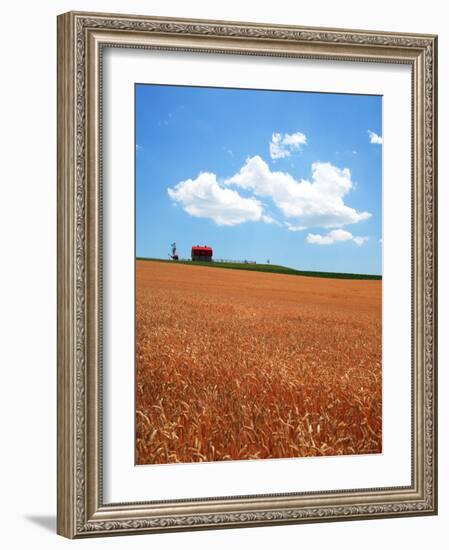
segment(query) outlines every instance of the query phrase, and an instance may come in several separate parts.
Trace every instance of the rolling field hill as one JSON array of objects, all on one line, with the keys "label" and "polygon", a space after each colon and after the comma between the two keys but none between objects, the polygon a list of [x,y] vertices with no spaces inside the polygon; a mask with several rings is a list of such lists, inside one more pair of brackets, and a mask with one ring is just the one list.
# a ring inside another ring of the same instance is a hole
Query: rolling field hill
[{"label": "rolling field hill", "polygon": [[234,269],[208,269],[191,262],[136,261],[136,464],[183,463],[272,458],[372,454],[382,452],[382,281],[329,279],[314,277],[294,277]]},{"label": "rolling field hill", "polygon": [[147,261],[162,262],[176,264],[182,264],[194,266],[201,266],[217,268],[243,270],[292,275],[314,277],[338,279],[371,280],[381,280],[382,276],[378,275],[343,273],[308,271],[298,270],[283,266],[271,264],[258,264],[226,262],[217,261],[213,262],[205,262],[182,260],[177,261],[153,258],[147,258],[139,257],[135,260],[142,261]]}]

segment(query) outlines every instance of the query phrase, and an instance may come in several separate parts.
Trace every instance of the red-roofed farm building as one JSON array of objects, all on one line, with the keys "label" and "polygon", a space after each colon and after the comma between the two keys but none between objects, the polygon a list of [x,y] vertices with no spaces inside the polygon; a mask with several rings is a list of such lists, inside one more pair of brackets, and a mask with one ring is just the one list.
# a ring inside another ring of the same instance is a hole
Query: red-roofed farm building
[{"label": "red-roofed farm building", "polygon": [[207,246],[202,246],[196,245],[198,246],[192,246],[191,257],[192,261],[212,262],[213,251],[211,247]]}]

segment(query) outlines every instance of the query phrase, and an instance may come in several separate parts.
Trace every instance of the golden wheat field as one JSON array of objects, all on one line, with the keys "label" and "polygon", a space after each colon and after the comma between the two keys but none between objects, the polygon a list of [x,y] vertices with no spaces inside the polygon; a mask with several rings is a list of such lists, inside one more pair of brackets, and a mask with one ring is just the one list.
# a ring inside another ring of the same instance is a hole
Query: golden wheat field
[{"label": "golden wheat field", "polygon": [[381,281],[328,279],[193,266],[164,262],[136,261],[136,463],[143,464],[274,458],[376,453],[381,452],[382,431],[381,336]]}]

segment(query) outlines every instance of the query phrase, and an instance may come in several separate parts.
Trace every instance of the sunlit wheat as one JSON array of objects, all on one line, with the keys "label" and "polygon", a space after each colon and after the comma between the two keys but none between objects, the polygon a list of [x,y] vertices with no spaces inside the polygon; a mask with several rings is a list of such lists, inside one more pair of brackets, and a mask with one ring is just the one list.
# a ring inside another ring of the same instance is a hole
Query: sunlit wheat
[{"label": "sunlit wheat", "polygon": [[231,270],[153,262],[137,262],[136,299],[136,435],[137,464],[188,462],[377,453],[381,452],[382,419],[381,348],[381,281],[337,280]]}]

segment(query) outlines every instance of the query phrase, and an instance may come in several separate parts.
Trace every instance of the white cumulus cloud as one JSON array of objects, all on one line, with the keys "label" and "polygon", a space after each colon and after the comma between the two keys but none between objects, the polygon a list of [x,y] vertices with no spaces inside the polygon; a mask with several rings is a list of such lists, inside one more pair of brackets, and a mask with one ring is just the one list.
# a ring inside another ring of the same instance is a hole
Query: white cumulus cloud
[{"label": "white cumulus cloud", "polygon": [[289,230],[298,231],[313,227],[333,228],[355,223],[368,219],[372,215],[368,212],[359,211],[345,204],[344,198],[354,186],[349,168],[341,169],[329,163],[316,162],[312,164],[312,180],[297,180],[287,172],[271,171],[266,162],[259,155],[247,159],[240,171],[230,178],[225,180],[225,184],[238,186],[243,189],[252,191],[256,197],[270,197],[286,219],[286,224]]},{"label": "white cumulus cloud", "polygon": [[383,142],[383,138],[374,132],[370,130],[368,130],[369,137],[370,141],[370,143],[375,144],[382,144]]},{"label": "white cumulus cloud", "polygon": [[270,155],[272,159],[284,158],[290,156],[292,152],[300,150],[301,146],[307,144],[307,139],[304,133],[298,132],[291,134],[284,134],[276,132],[272,134],[272,137],[269,146]]},{"label": "white cumulus cloud", "polygon": [[175,203],[180,204],[185,211],[195,217],[212,219],[217,225],[230,226],[237,225],[247,221],[261,221],[267,223],[274,223],[274,219],[265,214],[262,203],[255,197],[246,198],[241,196],[234,190],[221,186],[218,182],[215,174],[207,172],[199,173],[198,178],[182,181],[172,188],[167,189],[168,194]]},{"label": "white cumulus cloud", "polygon": [[341,229],[336,229],[331,231],[324,235],[316,234],[309,233],[306,239],[308,243],[312,244],[325,245],[329,245],[334,244],[338,242],[351,241],[360,246],[369,239],[366,237],[354,236],[351,232]]}]

